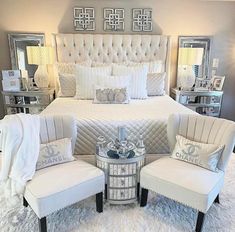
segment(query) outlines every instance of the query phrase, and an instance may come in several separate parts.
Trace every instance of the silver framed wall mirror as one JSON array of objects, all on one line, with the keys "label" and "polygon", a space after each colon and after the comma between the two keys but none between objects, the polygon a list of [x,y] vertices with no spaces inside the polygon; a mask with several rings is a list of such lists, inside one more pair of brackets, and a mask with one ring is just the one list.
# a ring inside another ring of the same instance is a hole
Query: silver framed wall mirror
[{"label": "silver framed wall mirror", "polygon": [[10,33],[9,35],[8,33],[8,38],[10,51],[10,55],[12,68],[14,70],[26,70],[28,71],[28,75],[29,77],[33,77],[35,72],[37,69],[37,65],[28,64],[26,47],[29,46],[44,46],[45,40],[45,34],[43,33]]},{"label": "silver framed wall mirror", "polygon": [[179,36],[178,58],[177,77],[177,86],[187,90],[192,88],[195,83],[197,78],[210,79],[211,77],[211,69],[210,71],[211,58],[212,36]]}]

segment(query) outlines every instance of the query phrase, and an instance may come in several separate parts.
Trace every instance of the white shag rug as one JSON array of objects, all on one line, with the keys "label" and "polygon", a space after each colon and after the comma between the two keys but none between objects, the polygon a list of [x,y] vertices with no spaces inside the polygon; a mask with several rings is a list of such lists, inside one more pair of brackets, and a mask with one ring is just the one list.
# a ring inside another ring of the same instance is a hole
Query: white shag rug
[{"label": "white shag rug", "polygon": [[[59,211],[47,217],[48,232],[124,232],[166,232],[193,231],[196,223],[197,211],[176,202],[154,193],[150,192],[147,206],[141,209],[137,204],[133,204],[124,206],[110,206],[107,202],[104,206],[104,212],[100,214],[95,212],[95,198],[93,197]],[[230,232],[235,231],[235,156],[233,155],[226,173],[225,184],[220,197],[221,204],[213,204],[207,213],[204,225],[204,232]],[[30,207],[25,208],[20,204],[13,209],[7,207],[5,202],[0,197],[0,232],[38,232],[38,221],[36,216]]]}]

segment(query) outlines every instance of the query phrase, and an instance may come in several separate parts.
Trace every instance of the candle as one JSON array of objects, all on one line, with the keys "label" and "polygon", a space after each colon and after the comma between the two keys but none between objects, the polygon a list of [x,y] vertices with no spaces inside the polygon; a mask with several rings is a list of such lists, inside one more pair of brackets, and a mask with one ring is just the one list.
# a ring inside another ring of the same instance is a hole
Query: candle
[{"label": "candle", "polygon": [[123,141],[126,140],[126,131],[125,127],[120,126],[119,128],[118,126],[118,135],[119,141]]}]

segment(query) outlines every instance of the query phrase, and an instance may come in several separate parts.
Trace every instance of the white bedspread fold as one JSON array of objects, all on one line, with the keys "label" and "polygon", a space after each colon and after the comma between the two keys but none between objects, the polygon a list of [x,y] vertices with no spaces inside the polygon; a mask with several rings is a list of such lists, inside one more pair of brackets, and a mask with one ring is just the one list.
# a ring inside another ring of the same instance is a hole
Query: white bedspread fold
[{"label": "white bedspread fold", "polygon": [[40,146],[40,121],[38,115],[22,114],[17,114],[15,115],[8,115],[4,117],[0,124],[1,135],[2,161],[2,165],[0,175],[1,190],[3,191],[5,198],[9,198],[11,200],[23,193],[26,182],[32,178],[35,172],[36,163],[38,158]]}]

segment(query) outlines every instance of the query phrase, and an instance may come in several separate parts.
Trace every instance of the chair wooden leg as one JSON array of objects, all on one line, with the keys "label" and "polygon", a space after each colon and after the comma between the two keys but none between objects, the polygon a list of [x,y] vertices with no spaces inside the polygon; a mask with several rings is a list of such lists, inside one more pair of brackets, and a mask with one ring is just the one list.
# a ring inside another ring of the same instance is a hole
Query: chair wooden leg
[{"label": "chair wooden leg", "polygon": [[42,217],[44,218],[39,219],[39,231],[42,232],[47,232],[47,226],[46,217]]},{"label": "chair wooden leg", "polygon": [[23,199],[23,205],[24,207],[28,207],[29,204],[28,203],[26,199],[25,198],[24,196]]},{"label": "chair wooden leg", "polygon": [[219,195],[220,194],[218,194],[214,201],[214,203],[216,203],[220,204]]},{"label": "chair wooden leg", "polygon": [[103,192],[99,192],[101,193],[96,194],[96,211],[100,213],[103,212]]},{"label": "chair wooden leg", "polygon": [[140,207],[142,207],[146,206],[147,202],[148,194],[148,190],[144,188],[142,188],[141,192],[141,196]]},{"label": "chair wooden leg", "polygon": [[204,220],[205,216],[205,214],[199,211],[198,214],[196,226],[196,230],[194,231],[198,232],[201,232],[203,227]]}]

